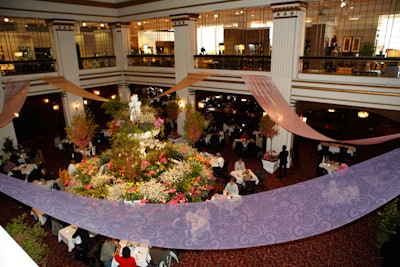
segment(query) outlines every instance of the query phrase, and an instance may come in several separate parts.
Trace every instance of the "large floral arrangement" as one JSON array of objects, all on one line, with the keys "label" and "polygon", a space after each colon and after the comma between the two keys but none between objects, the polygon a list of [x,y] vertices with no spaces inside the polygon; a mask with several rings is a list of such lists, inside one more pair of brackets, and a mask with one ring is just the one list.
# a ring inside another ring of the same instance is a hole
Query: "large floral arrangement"
[{"label": "large floral arrangement", "polygon": [[400,226],[400,211],[398,205],[400,198],[398,197],[393,200],[389,202],[384,206],[383,210],[377,212],[378,216],[377,217],[377,225],[379,229],[391,234],[396,233],[396,231]]},{"label": "large floral arrangement", "polygon": [[[144,139],[137,136],[138,129],[134,128],[134,124],[141,125],[145,123],[151,124],[146,130],[151,132],[159,128],[161,123],[154,109],[146,107],[146,112],[142,109],[133,120],[126,115],[123,119],[116,118],[109,124],[113,126],[112,137],[112,145],[110,149],[104,152],[98,157],[87,158],[77,165],[77,171],[75,176],[71,177],[67,187],[68,191],[85,196],[120,201],[133,201],[157,203],[177,203],[201,201],[213,187],[212,171],[207,161],[199,155],[198,151],[186,143],[173,143],[159,141],[154,135]],[[123,114],[120,110],[115,112],[116,116]],[[156,114],[150,118],[149,114]]]}]

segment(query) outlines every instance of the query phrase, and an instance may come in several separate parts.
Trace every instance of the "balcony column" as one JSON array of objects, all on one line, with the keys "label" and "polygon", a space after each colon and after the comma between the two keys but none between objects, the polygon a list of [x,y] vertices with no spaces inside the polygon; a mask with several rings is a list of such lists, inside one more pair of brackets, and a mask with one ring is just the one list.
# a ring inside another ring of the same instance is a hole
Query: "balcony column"
[{"label": "balcony column", "polygon": [[122,102],[129,102],[130,100],[131,94],[128,85],[124,83],[119,83],[118,86],[118,94]]},{"label": "balcony column", "polygon": [[[302,56],[304,45],[306,10],[306,4],[302,1],[298,1],[294,2],[287,2],[280,4],[273,4],[271,5],[273,13],[273,38],[271,62],[271,76],[284,98],[290,103],[291,90],[292,86],[292,80],[297,77],[301,63],[298,57]],[[280,151],[285,144],[290,152],[293,145],[293,134],[281,128],[280,128],[278,136],[273,139],[273,149]],[[287,165],[290,166],[291,162]]]},{"label": "balcony column", "polygon": [[[76,48],[74,33],[74,25],[75,21],[69,20],[48,20],[47,23],[49,27],[52,44],[52,46],[55,50],[53,54],[57,61],[57,70],[59,76],[63,76],[68,80],[80,87],[79,71],[78,58]],[[83,98],[65,91],[62,98],[62,103],[66,125],[69,126],[74,115],[79,112],[84,112]]]},{"label": "balcony column", "polygon": [[114,54],[116,58],[116,65],[119,70],[123,70],[127,69],[128,65],[128,61],[127,57],[130,53],[130,28],[129,30],[130,23],[123,23],[119,22],[117,23],[109,23],[112,29],[113,40],[114,50]]},{"label": "balcony column", "polygon": [[[198,17],[198,14],[181,14],[169,16],[174,24],[174,39],[175,61],[175,78],[177,83],[187,76],[187,74],[194,70],[194,56],[192,56],[196,54],[196,21]],[[188,87],[177,92],[177,96],[186,103],[190,102],[195,106],[194,94],[189,94]],[[185,119],[185,112],[181,112],[178,117],[177,122],[178,132],[183,135],[183,127]]]}]

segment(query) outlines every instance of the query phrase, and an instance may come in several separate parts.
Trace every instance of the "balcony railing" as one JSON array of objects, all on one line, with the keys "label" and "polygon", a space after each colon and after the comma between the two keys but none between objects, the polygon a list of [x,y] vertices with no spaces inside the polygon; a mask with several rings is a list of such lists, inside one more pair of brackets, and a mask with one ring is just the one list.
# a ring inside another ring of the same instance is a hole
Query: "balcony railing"
[{"label": "balcony railing", "polygon": [[0,65],[1,71],[3,76],[20,75],[54,72],[56,71],[56,60],[52,59],[45,60],[32,60],[10,61],[0,61]]},{"label": "balcony railing", "polygon": [[174,55],[154,55],[146,54],[144,55],[128,55],[128,66],[144,66],[163,67],[173,67],[175,66]]},{"label": "balcony railing", "polygon": [[79,69],[93,69],[109,67],[115,67],[116,63],[115,56],[98,56],[94,57],[90,57],[80,58],[79,61]]},{"label": "balcony railing", "polygon": [[387,58],[383,57],[350,57],[344,56],[340,57],[320,56],[308,56],[299,58],[302,60],[303,66],[302,72],[305,73],[322,74],[363,76],[384,77],[390,77],[397,78],[399,74],[399,70],[400,58],[396,57],[391,57]]},{"label": "balcony railing", "polygon": [[271,61],[271,56],[256,56],[234,55],[195,55],[195,68],[206,69],[216,69],[239,70],[262,71],[270,71]]}]

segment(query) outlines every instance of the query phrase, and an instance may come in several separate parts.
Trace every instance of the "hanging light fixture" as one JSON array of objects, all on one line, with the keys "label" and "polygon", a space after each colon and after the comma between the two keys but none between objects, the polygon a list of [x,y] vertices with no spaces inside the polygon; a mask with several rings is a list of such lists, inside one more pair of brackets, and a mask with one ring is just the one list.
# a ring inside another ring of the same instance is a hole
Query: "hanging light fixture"
[{"label": "hanging light fixture", "polygon": [[369,115],[369,113],[365,111],[359,111],[358,113],[358,117],[361,118],[367,118]]}]

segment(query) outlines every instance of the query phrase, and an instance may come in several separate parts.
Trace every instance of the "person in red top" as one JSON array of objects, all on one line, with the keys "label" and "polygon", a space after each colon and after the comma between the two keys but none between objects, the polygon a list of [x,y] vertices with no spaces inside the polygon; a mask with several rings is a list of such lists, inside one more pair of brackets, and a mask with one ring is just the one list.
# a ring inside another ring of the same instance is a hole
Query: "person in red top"
[{"label": "person in red top", "polygon": [[118,247],[114,255],[115,260],[119,263],[119,267],[137,267],[137,265],[135,260],[132,256],[131,258],[131,251],[128,247],[124,247],[122,250],[122,258],[120,255],[120,251],[121,247],[119,244]]}]

